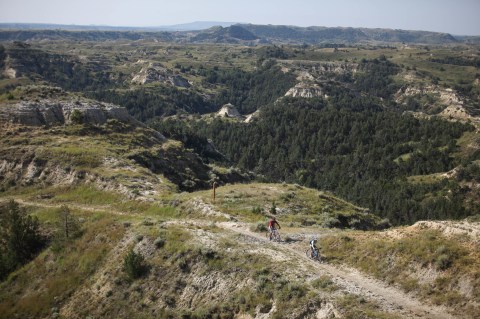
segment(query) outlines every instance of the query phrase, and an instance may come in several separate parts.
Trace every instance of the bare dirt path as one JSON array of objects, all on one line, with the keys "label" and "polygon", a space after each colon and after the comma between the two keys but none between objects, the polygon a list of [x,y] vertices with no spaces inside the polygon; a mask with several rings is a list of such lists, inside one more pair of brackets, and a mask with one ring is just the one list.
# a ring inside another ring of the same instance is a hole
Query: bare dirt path
[{"label": "bare dirt path", "polygon": [[[275,250],[279,253],[289,256],[295,256],[295,258],[311,266],[318,275],[329,275],[333,281],[345,291],[362,296],[375,301],[382,307],[384,311],[395,313],[407,318],[455,319],[456,317],[447,313],[445,308],[427,304],[423,302],[395,287],[387,285],[383,282],[367,276],[355,269],[344,266],[339,266],[326,263],[319,263],[310,259],[305,255],[305,251],[308,245],[305,241],[291,244],[269,242],[263,233],[256,233],[249,230],[250,224],[236,221],[231,221],[227,222],[215,222],[218,227],[252,238],[268,245],[275,245]],[[117,215],[130,215],[128,213],[112,210],[107,207],[94,207],[86,205],[73,204],[69,203],[68,207],[94,212],[106,212]],[[56,208],[60,207],[64,204],[57,204],[43,203],[39,201],[29,201],[18,198],[11,198],[23,205]],[[204,225],[211,224],[211,221],[199,220],[173,220],[165,223],[169,224],[177,224],[179,223],[197,225]],[[202,210],[208,209],[208,211],[218,213],[218,215],[225,215],[224,213],[216,211],[212,206],[196,201],[196,209],[203,205]]]},{"label": "bare dirt path", "polygon": [[[319,275],[329,275],[335,283],[350,293],[364,296],[375,301],[381,305],[384,310],[390,312],[402,315],[406,318],[454,319],[455,317],[447,313],[445,309],[441,307],[426,304],[418,300],[395,287],[389,286],[382,282],[366,276],[355,269],[344,266],[340,267],[325,263],[319,263],[308,258],[304,253],[309,244],[306,243],[300,244],[284,244],[272,242],[278,252],[293,254],[299,259],[313,267]],[[220,227],[231,230],[242,235],[252,237],[270,244],[262,233],[255,233],[250,231],[247,224],[235,222],[222,222],[216,224]]]}]

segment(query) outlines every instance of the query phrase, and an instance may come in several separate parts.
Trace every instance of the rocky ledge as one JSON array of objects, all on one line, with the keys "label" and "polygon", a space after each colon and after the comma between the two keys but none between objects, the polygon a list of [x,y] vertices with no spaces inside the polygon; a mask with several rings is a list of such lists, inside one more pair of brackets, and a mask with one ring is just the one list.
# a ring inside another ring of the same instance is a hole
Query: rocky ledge
[{"label": "rocky ledge", "polygon": [[325,93],[323,89],[318,84],[314,83],[306,83],[302,82],[300,83],[299,83],[294,87],[288,90],[285,96],[298,97],[309,98],[322,97],[326,98],[328,97]]},{"label": "rocky ledge", "polygon": [[224,105],[223,105],[221,109],[217,112],[217,117],[232,118],[243,119],[243,117],[239,112],[237,108],[233,105],[229,103]]},{"label": "rocky ledge", "polygon": [[108,119],[114,119],[136,125],[142,124],[130,116],[125,108],[111,104],[92,101],[63,101],[44,99],[35,101],[22,101],[15,104],[0,106],[0,122],[26,125],[31,126],[51,126],[68,124],[73,123],[81,123],[99,125],[106,123]]}]

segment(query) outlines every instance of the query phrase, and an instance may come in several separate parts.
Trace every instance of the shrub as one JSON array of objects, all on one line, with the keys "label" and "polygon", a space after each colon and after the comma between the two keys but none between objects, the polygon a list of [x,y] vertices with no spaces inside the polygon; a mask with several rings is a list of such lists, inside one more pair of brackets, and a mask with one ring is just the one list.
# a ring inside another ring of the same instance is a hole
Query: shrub
[{"label": "shrub", "polygon": [[135,241],[138,242],[142,241],[144,237],[143,235],[139,234],[138,233],[135,237]]},{"label": "shrub", "polygon": [[391,227],[391,226],[390,222],[388,218],[384,218],[386,219],[383,219],[377,223],[377,229],[381,230],[386,229]]},{"label": "shrub", "polygon": [[178,262],[178,266],[181,271],[185,273],[191,272],[190,271],[190,267],[188,262],[186,258],[182,257],[181,257]]},{"label": "shrub", "polygon": [[323,227],[327,228],[331,228],[340,227],[341,225],[340,221],[337,218],[330,216],[324,220],[322,224]]},{"label": "shrub", "polygon": [[82,124],[84,119],[84,115],[83,114],[80,110],[76,109],[72,111],[70,118],[71,122],[75,124]]},{"label": "shrub", "polygon": [[165,244],[165,239],[160,237],[159,237],[155,239],[154,244],[156,247],[157,248],[162,248]]},{"label": "shrub", "polygon": [[271,207],[270,208],[269,213],[273,215],[275,215],[277,212],[277,208],[275,202],[273,202]]},{"label": "shrub", "polygon": [[252,225],[250,229],[252,230],[250,231],[258,232],[262,232],[267,231],[267,227],[266,227],[265,223],[261,222],[259,222],[254,225]]},{"label": "shrub", "polygon": [[261,208],[257,206],[252,208],[252,213],[255,214],[259,214],[259,216],[262,212]]},{"label": "shrub", "polygon": [[153,226],[154,223],[150,220],[146,219],[141,223],[145,226]]},{"label": "shrub", "polygon": [[3,279],[10,272],[32,259],[38,251],[42,248],[44,241],[39,230],[39,223],[37,218],[26,214],[24,210],[20,208],[18,204],[12,200],[7,205],[0,207],[0,279]]},{"label": "shrub", "polygon": [[276,291],[276,296],[282,301],[288,301],[292,299],[297,299],[302,297],[306,295],[307,290],[304,286],[294,283],[289,283],[283,287],[282,288],[282,289]]},{"label": "shrub", "polygon": [[131,279],[136,279],[141,277],[146,273],[148,268],[147,267],[144,257],[140,254],[135,253],[132,248],[125,257],[124,260],[124,270]]},{"label": "shrub", "polygon": [[444,270],[450,267],[452,263],[451,257],[446,254],[441,254],[436,258],[435,263],[436,267],[441,270]]},{"label": "shrub", "polygon": [[334,282],[332,281],[330,277],[324,275],[312,281],[312,286],[315,288],[328,291],[333,291],[337,289],[338,289]]}]

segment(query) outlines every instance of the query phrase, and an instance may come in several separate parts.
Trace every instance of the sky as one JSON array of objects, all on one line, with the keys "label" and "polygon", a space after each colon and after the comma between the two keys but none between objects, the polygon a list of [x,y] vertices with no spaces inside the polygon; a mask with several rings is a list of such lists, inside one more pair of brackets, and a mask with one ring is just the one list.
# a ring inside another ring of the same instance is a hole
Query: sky
[{"label": "sky", "polygon": [[480,35],[480,0],[308,0],[156,0],[0,0],[0,23],[42,23],[88,25],[133,26],[157,26],[178,24],[199,21],[237,22],[262,24],[309,26],[383,28],[445,32],[457,35]]}]

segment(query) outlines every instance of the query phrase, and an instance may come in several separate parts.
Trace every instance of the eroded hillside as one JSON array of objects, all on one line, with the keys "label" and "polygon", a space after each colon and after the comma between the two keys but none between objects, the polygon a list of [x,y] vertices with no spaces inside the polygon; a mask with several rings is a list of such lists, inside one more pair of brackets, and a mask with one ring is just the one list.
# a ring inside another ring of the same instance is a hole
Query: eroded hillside
[{"label": "eroded hillside", "polygon": [[[438,47],[397,43],[388,46],[367,44],[267,45],[252,32],[238,26],[188,34],[202,44],[174,43],[168,34],[134,34],[122,39],[118,32],[101,35],[114,41],[98,42],[95,33],[82,33],[89,41],[73,41],[62,32],[51,32],[52,40],[1,43],[0,49],[0,193],[0,271],[0,318],[463,318],[476,318],[479,311],[479,240],[480,167],[478,46]],[[405,33],[367,34],[367,30],[314,30],[318,33],[339,32],[342,37],[403,37]],[[281,224],[281,242],[268,241],[265,223],[275,215]],[[318,238],[322,263],[311,260],[305,253],[312,238]],[[35,243],[24,246],[14,235],[25,228]],[[445,35],[417,33],[421,39]],[[270,36],[282,38],[282,28]],[[214,45],[217,40],[238,45]],[[215,199],[210,187],[217,185]]]},{"label": "eroded hillside", "polygon": [[[344,231],[329,228],[334,220],[348,220],[369,224],[372,218],[361,209],[329,195],[296,185],[280,184],[228,185],[217,189],[215,204],[210,191],[178,194],[164,199],[165,204],[151,203],[132,210],[119,206],[106,206],[93,202],[80,204],[80,198],[59,195],[41,199],[28,194],[14,196],[34,215],[38,216],[46,228],[54,229],[60,205],[67,205],[81,221],[82,234],[73,239],[56,243],[45,250],[33,261],[14,273],[1,285],[0,308],[5,319],[15,315],[28,318],[140,317],[198,318],[219,316],[229,318],[356,318],[360,315],[371,318],[474,318],[478,310],[478,236],[468,231],[472,236],[436,230],[434,224],[421,224],[411,227],[378,232]],[[281,224],[282,242],[270,242],[265,235],[266,211],[272,212],[272,202],[276,202],[274,213]],[[125,270],[125,259],[131,250],[143,257],[144,270],[134,279]],[[318,238],[323,263],[312,261],[306,255],[310,238]],[[454,227],[478,229],[478,222],[469,221]],[[108,195],[97,191],[102,198]],[[422,246],[415,245],[420,238]]]}]

